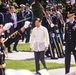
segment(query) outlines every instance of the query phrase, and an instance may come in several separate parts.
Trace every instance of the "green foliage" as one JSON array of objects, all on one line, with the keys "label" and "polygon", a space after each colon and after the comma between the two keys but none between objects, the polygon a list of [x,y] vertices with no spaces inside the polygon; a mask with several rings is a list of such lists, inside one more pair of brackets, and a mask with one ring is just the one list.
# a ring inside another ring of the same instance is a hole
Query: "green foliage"
[{"label": "green foliage", "polygon": [[28,0],[15,0],[15,1],[19,7],[20,4],[24,4],[28,2]]},{"label": "green foliage", "polygon": [[39,5],[39,3],[35,3],[37,4],[33,5],[33,8],[34,18],[38,18],[36,17],[42,18],[43,17],[43,13]]},{"label": "green foliage", "polygon": [[66,2],[66,0],[55,0],[55,4],[57,4],[61,3],[63,6]]}]

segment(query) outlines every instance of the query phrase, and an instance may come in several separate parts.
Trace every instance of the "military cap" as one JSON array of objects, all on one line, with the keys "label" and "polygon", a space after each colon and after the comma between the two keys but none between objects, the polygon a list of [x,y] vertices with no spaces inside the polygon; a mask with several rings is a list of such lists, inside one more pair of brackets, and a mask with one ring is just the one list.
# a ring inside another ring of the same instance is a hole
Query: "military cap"
[{"label": "military cap", "polygon": [[46,10],[50,10],[50,6],[48,4],[46,7]]},{"label": "military cap", "polygon": [[62,4],[58,4],[57,8],[62,9]]},{"label": "military cap", "polygon": [[26,7],[30,7],[29,3],[26,3],[25,5]]},{"label": "military cap", "polygon": [[65,3],[69,4],[72,2],[68,1]]},{"label": "military cap", "polygon": [[55,12],[56,11],[55,8],[51,8],[53,9],[51,10]]},{"label": "military cap", "polygon": [[20,7],[25,7],[25,5],[24,4],[20,4]]},{"label": "military cap", "polygon": [[68,12],[67,15],[68,18],[72,17],[75,13],[73,12]]}]

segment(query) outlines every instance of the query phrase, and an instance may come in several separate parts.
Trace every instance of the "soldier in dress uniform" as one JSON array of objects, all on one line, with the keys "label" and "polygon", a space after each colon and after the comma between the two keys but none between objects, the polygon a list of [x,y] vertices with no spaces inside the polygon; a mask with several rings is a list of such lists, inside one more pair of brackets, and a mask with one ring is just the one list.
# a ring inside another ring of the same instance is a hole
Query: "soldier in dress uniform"
[{"label": "soldier in dress uniform", "polygon": [[[26,20],[32,22],[33,22],[33,13],[31,9],[30,10],[30,6],[27,2],[26,4],[25,13],[25,18],[31,17],[28,19]],[[26,29],[25,32],[26,41],[24,42],[28,43],[30,38],[30,32],[32,25]]]},{"label": "soldier in dress uniform", "polygon": [[[54,41],[54,40],[53,40],[55,48],[56,48],[57,56],[60,58],[64,57],[63,56],[63,52],[62,54],[59,44],[60,43],[58,37],[58,35],[60,35],[59,28],[58,24],[59,25],[58,19],[59,21],[56,10],[55,9],[54,7],[52,10],[53,11],[53,15],[50,17],[52,17],[52,21],[54,25],[53,30],[52,31],[55,36],[53,37],[55,40],[55,42]],[[56,44],[54,43],[56,42]],[[60,38],[61,38],[62,37],[60,37]],[[55,55],[55,54],[54,53],[54,55]]]},{"label": "soldier in dress uniform", "polygon": [[[0,37],[0,75],[5,75],[5,56],[4,49],[1,43],[2,39],[2,34]],[[4,26],[0,25],[0,29]]]},{"label": "soldier in dress uniform", "polygon": [[[31,23],[29,21],[25,21],[25,23],[23,27],[13,33],[5,39],[6,40],[1,41],[2,45],[6,51],[6,48],[14,42],[18,40],[17,39],[21,38],[23,33],[25,30],[26,29],[30,26]],[[12,25],[13,27],[13,23],[6,23],[2,29],[0,31],[0,37],[2,33],[7,30],[11,28]]]},{"label": "soldier in dress uniform", "polygon": [[74,12],[72,12],[68,13],[67,17],[68,15],[68,20],[69,20],[65,25],[65,39],[66,43],[65,56],[65,73],[69,73],[70,69],[70,65],[71,57],[71,53],[72,51],[75,59],[75,64],[76,62],[76,20],[73,18],[75,17]]},{"label": "soldier in dress uniform", "polygon": [[[42,25],[47,28],[49,35],[50,40],[49,38],[50,45],[48,49],[45,53],[45,54],[47,57],[51,57],[51,59],[55,59],[55,55],[54,57],[53,53],[54,55],[53,51],[54,47],[53,44],[54,44],[51,36],[52,32],[52,30],[53,26],[52,28],[46,16],[44,16],[42,20]],[[51,14],[52,16],[52,10],[50,10],[50,6],[47,5],[45,11],[48,16],[49,16],[51,21],[52,21]],[[49,54],[50,54],[50,55],[49,56]]]},{"label": "soldier in dress uniform", "polygon": [[12,34],[4,40],[2,40],[2,33],[7,30],[11,28],[12,25],[13,27],[13,23],[6,23],[3,28],[2,24],[1,26],[0,24],[0,75],[5,75],[5,65],[6,67],[5,62],[5,55],[4,50],[6,50],[6,46],[7,47],[17,40],[17,39],[21,37],[23,32],[25,31],[25,29],[29,27],[30,23],[29,21],[26,21],[23,27],[17,31]]},{"label": "soldier in dress uniform", "polygon": [[[19,21],[26,18],[25,15],[25,5],[24,4],[20,4],[20,10],[17,14],[17,20]],[[16,29],[17,27],[17,30],[21,28],[22,26],[23,28],[23,26],[25,22],[26,21],[21,21],[23,22],[18,23]],[[25,32],[23,33],[22,42],[24,39]]]},{"label": "soldier in dress uniform", "polygon": [[67,1],[66,4],[66,12],[71,12],[72,10],[72,8],[71,1]]}]

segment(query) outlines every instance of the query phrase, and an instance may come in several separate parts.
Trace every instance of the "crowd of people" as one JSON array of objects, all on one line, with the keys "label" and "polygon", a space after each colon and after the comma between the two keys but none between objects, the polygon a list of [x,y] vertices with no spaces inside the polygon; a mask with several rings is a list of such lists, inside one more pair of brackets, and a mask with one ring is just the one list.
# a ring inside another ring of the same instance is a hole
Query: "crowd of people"
[{"label": "crowd of people", "polygon": [[[26,18],[26,21],[28,21],[32,22],[33,20],[33,13],[31,9],[30,10],[30,6],[27,2],[26,5],[22,4],[20,4],[20,11],[16,12],[15,6],[9,6],[6,1],[3,1],[1,5],[0,6],[0,24],[4,25],[5,24],[9,22],[12,22],[14,24],[9,30],[5,31],[4,39],[5,38],[6,38],[11,34],[22,27],[24,24]],[[24,40],[25,37],[26,39],[26,41],[24,42],[28,43],[30,38],[30,31],[32,26],[28,27],[27,29],[23,34],[22,40]],[[14,43],[13,50],[17,52],[18,52],[17,47],[17,46],[19,39]],[[8,47],[8,52],[11,53],[12,53],[11,48],[11,46]],[[22,22],[18,22],[22,20],[23,20]]]},{"label": "crowd of people", "polygon": [[[55,6],[57,7],[46,5],[46,8],[41,7],[42,9],[42,11],[44,15],[42,19],[42,21],[40,18],[36,18],[34,21],[36,27],[34,28],[33,29],[31,35],[31,39],[30,36],[30,32],[32,25],[31,25],[28,27],[27,28],[22,34],[23,35],[22,39],[23,41],[26,36],[26,41],[24,42],[28,43],[30,40],[30,51],[32,51],[34,47],[34,52],[36,68],[36,72],[38,75],[38,72],[40,69],[39,61],[40,59],[45,69],[47,69],[46,64],[44,59],[44,55],[46,55],[46,57],[50,57],[52,59],[56,59],[65,57],[65,74],[69,73],[70,69],[71,53],[72,51],[75,59],[75,63],[76,61],[76,35],[75,37],[76,33],[76,25],[75,14],[76,13],[72,12],[72,6],[71,6],[69,1],[67,4],[66,10],[67,10],[65,15],[63,15],[63,7],[62,9],[61,5]],[[21,29],[23,26],[25,22],[24,19],[25,19],[31,23],[33,22],[33,13],[31,9],[30,10],[30,6],[27,2],[26,5],[22,4],[19,6],[21,7],[20,12],[19,10],[17,14],[14,6],[10,6],[5,3],[7,2],[2,2],[2,6],[1,4],[0,9],[3,11],[0,11],[0,15],[1,19],[0,24],[6,25],[5,24],[10,22],[14,23],[13,24],[9,30],[5,31],[5,38],[6,38],[16,31],[17,30]],[[14,42],[13,50],[18,51],[17,48],[18,40],[19,42],[20,38],[18,39]],[[11,49],[9,45],[8,47],[8,52],[12,53],[11,52]],[[65,51],[63,47],[63,46],[65,45]],[[18,21],[22,20],[24,21],[20,22]]]}]

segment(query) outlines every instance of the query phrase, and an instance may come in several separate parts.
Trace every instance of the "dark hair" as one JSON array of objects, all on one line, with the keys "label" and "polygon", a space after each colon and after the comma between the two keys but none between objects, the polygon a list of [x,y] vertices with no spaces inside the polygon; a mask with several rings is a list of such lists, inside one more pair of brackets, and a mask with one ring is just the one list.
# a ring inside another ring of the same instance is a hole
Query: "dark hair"
[{"label": "dark hair", "polygon": [[39,21],[40,23],[41,19],[39,18],[35,18],[33,21],[33,25],[32,23],[34,29],[35,26],[35,21]]},{"label": "dark hair", "polygon": [[40,18],[36,18],[35,17],[34,22],[37,21],[39,21],[40,23],[41,19]]}]

